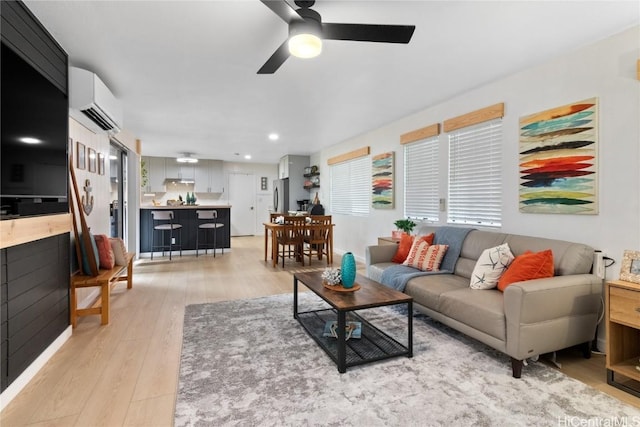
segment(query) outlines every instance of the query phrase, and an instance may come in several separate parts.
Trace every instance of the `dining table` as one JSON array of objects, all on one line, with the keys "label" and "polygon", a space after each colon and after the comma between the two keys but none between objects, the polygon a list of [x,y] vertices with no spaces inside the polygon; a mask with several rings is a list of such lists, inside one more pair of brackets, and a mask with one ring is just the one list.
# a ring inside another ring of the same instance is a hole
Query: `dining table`
[{"label": "dining table", "polygon": [[[277,261],[277,232],[278,228],[284,225],[274,222],[264,222],[263,225],[265,229],[264,238],[264,262],[268,261],[267,257],[268,253],[269,239],[271,242],[271,258],[273,267],[276,267]],[[326,243],[328,247],[328,263],[332,265],[333,259],[333,229],[336,225],[332,223],[330,229]],[[306,224],[301,227],[305,228]]]}]

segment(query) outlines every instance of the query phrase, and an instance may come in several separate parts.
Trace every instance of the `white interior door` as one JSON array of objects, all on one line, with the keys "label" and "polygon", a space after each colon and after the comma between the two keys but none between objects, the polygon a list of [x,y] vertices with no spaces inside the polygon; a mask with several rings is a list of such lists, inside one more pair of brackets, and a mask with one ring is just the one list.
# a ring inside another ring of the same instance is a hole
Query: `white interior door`
[{"label": "white interior door", "polygon": [[255,208],[256,190],[255,176],[253,174],[229,173],[229,193],[228,199],[231,206],[231,236],[243,236],[256,234],[256,212]]}]

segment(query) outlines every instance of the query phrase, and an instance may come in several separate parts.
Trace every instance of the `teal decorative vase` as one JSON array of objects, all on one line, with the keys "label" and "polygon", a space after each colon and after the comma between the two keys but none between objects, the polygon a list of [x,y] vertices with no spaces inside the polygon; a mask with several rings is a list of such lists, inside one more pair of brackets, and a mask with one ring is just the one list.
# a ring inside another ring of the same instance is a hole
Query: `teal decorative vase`
[{"label": "teal decorative vase", "polygon": [[351,252],[347,252],[342,256],[341,269],[341,274],[342,284],[344,288],[349,288],[353,287],[355,281],[356,273],[356,264],[354,256]]}]

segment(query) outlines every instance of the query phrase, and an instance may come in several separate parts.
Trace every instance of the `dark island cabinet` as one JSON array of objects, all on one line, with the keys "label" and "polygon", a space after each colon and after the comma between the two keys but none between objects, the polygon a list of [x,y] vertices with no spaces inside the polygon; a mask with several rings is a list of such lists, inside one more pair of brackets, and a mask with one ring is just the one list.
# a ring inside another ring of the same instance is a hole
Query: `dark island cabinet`
[{"label": "dark island cabinet", "polygon": [[17,378],[69,325],[70,233],[58,235],[0,250],[1,258],[1,317],[1,337],[0,341],[1,361],[1,375],[0,382],[3,390]]},{"label": "dark island cabinet", "polygon": [[[174,236],[176,240],[176,245],[180,245],[180,239],[182,239],[182,250],[196,250],[196,237],[198,230],[198,222],[196,214],[196,210],[216,210],[218,215],[218,222],[224,225],[216,230],[216,248],[230,248],[230,207],[217,207],[195,206],[194,207],[160,208],[140,208],[140,253],[151,253],[151,236],[153,231],[153,223],[151,213],[154,210],[171,210],[174,214],[174,223],[183,225],[181,231],[174,232]],[[155,246],[161,245],[163,234],[159,231],[155,231]],[[213,231],[209,230],[208,239],[209,248],[213,248]],[[200,245],[203,249],[204,241],[204,231],[200,231]],[[165,242],[168,246],[168,230],[165,235]]]}]

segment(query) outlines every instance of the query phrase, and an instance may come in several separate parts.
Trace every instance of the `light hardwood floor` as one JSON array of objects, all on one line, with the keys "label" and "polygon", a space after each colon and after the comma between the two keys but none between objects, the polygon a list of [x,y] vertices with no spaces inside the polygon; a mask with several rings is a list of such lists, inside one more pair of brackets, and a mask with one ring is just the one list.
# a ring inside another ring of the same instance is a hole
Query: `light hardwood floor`
[{"label": "light hardwood floor", "polygon": [[[0,414],[1,427],[26,425],[39,426],[112,426],[127,425],[172,426],[179,368],[184,307],[189,304],[249,298],[292,292],[292,270],[300,270],[299,264],[288,261],[284,270],[263,261],[263,236],[232,238],[232,251],[222,255],[188,256],[139,261],[135,266],[133,290],[127,291],[123,284],[115,288],[112,295],[111,324],[100,327],[98,315],[81,318],[72,336],[18,396]],[[567,350],[558,354],[558,360],[563,365],[561,370],[566,374],[640,408],[640,399],[607,385],[604,366],[604,356],[595,355],[589,360],[582,359],[579,351]],[[323,268],[325,264],[315,260],[312,267]],[[336,257],[333,264],[339,265],[340,259]]]}]

